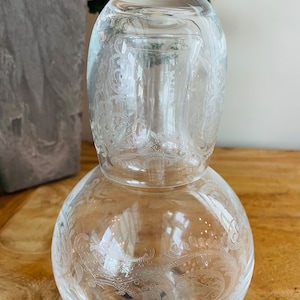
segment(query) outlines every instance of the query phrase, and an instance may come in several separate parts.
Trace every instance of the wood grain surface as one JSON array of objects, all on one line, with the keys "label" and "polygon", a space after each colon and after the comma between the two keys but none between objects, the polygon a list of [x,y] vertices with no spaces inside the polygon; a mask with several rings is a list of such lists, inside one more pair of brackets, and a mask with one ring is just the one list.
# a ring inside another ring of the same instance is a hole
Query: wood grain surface
[{"label": "wood grain surface", "polygon": [[[247,295],[246,300],[267,299],[273,300],[294,299],[300,299],[300,152],[253,149],[224,149],[216,148],[211,161],[211,165],[233,188],[240,198],[247,212],[252,228],[255,246],[255,266],[254,275]],[[59,211],[66,197],[79,180],[98,163],[94,148],[91,143],[82,143],[81,168],[80,172],[75,176],[27,190],[13,194],[0,196],[0,300],[17,300],[21,299],[46,300],[52,300],[61,299],[56,288],[52,273],[50,251],[53,228]]]}]

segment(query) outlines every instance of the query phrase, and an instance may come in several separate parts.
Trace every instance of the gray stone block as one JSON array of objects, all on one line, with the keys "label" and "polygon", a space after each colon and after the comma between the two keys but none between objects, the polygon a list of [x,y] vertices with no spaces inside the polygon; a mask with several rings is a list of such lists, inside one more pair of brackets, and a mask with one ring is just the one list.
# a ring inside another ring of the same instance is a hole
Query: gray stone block
[{"label": "gray stone block", "polygon": [[81,134],[82,91],[84,70],[85,24],[86,10],[86,0],[67,1],[61,0],[46,0],[42,1],[30,0],[0,1],[0,184],[7,193],[34,186],[75,174],[79,169]]}]

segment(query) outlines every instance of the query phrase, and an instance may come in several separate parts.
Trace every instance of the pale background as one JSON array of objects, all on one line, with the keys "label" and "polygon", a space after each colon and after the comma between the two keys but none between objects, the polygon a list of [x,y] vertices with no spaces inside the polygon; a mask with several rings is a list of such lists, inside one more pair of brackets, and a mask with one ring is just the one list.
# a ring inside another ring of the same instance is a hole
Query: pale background
[{"label": "pale background", "polygon": [[[300,149],[300,20],[299,16],[300,8],[300,0],[212,0],[213,5],[223,26],[227,38],[228,54],[228,75],[224,111],[221,122],[217,145],[228,147],[253,147],[281,149]],[[88,119],[87,102],[85,93],[83,120],[83,139],[90,141],[91,137]],[[91,28],[95,18],[95,15],[88,15],[87,22],[87,42],[89,38]]]}]

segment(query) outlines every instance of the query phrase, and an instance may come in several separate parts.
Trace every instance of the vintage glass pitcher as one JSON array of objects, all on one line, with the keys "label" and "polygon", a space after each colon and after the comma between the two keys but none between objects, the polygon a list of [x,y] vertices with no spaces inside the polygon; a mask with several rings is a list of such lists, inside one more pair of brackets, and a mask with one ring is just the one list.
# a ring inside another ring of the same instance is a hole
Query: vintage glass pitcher
[{"label": "vintage glass pitcher", "polygon": [[246,214],[237,196],[230,187],[208,164],[216,140],[224,94],[226,66],[226,43],[221,26],[208,0],[111,0],[98,17],[92,33],[89,50],[87,79],[92,133],[99,160],[99,166],[87,174],[77,185],[65,201],[56,223],[53,237],[52,252],[53,269],[59,292],[64,300],[83,299],[195,300],[220,299],[242,300],[246,293],[253,273],[254,255],[252,235]]}]

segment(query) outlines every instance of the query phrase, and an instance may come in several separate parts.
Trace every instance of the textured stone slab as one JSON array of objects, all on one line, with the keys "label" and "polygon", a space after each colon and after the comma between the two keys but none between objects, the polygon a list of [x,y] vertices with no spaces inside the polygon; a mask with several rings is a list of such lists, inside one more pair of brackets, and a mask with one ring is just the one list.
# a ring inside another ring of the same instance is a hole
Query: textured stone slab
[{"label": "textured stone slab", "polygon": [[34,0],[0,1],[0,184],[6,192],[11,192],[54,180],[76,173],[79,168],[81,132],[81,110],[84,55],[86,0],[67,1],[59,0],[55,1],[51,0],[38,1]]}]

